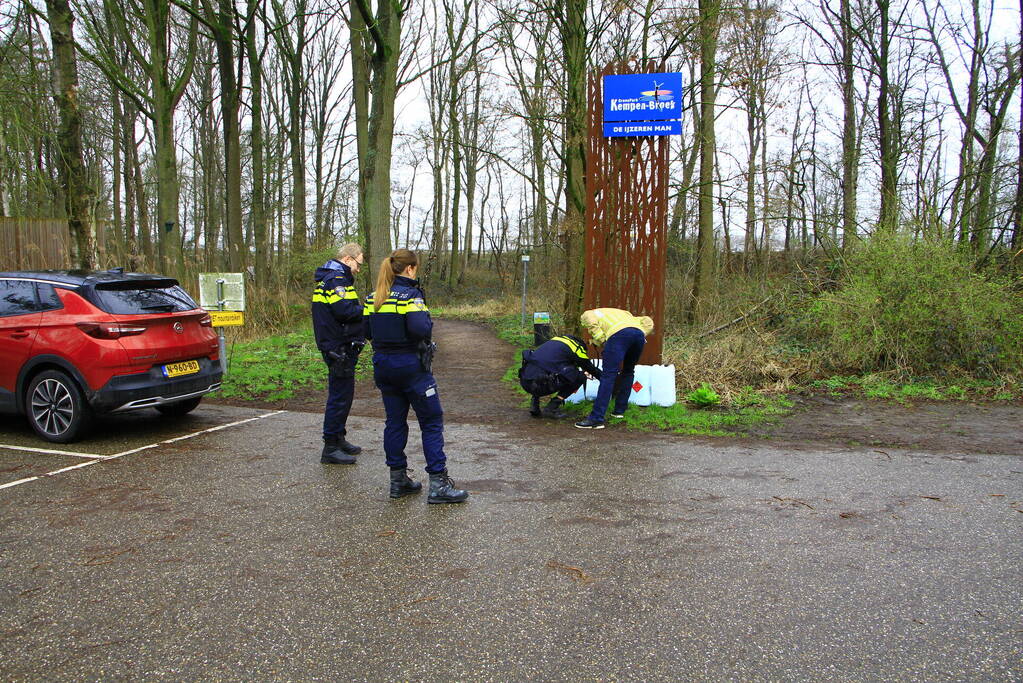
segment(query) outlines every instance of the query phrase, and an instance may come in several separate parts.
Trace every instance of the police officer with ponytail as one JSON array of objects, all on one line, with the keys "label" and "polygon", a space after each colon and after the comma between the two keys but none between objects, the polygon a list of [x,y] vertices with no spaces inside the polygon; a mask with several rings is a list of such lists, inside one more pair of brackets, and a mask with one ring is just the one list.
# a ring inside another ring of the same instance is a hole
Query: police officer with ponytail
[{"label": "police officer with ponytail", "polygon": [[443,417],[436,382],[431,372],[432,350],[432,321],[416,276],[418,268],[416,253],[406,249],[397,249],[381,263],[374,293],[368,298],[364,309],[365,335],[373,344],[374,380],[382,395],[386,416],[383,441],[387,465],[390,469],[390,498],[397,498],[420,492],[422,484],[409,478],[405,449],[408,438],[407,418],[410,406],[415,412],[420,426],[429,482],[428,504],[459,503],[467,500],[468,492],[456,488],[447,473],[443,434]]}]

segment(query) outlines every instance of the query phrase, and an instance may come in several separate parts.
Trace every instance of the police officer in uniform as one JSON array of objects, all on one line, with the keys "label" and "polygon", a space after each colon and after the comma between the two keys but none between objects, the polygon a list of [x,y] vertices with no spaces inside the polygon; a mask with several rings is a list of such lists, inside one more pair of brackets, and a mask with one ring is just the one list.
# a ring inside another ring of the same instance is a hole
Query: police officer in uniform
[{"label": "police officer in uniform", "polygon": [[349,243],[342,247],[336,259],[329,260],[315,271],[316,284],[312,296],[312,316],[316,343],[328,368],[328,393],[323,424],[323,449],[321,455],[321,464],[354,464],[362,448],[346,441],[346,422],[352,405],[355,382],[355,366],[360,351],[365,342],[363,331],[363,308],[354,286],[354,274],[358,273],[363,260],[362,248],[357,244]]},{"label": "police officer in uniform", "polygon": [[459,503],[467,500],[468,492],[456,488],[447,473],[443,434],[443,417],[436,382],[430,370],[434,346],[432,342],[432,321],[416,276],[419,261],[414,253],[406,249],[397,249],[381,263],[374,293],[367,299],[364,311],[366,338],[372,340],[375,383],[382,393],[386,416],[383,441],[387,465],[390,469],[390,498],[398,498],[419,492],[423,485],[409,478],[405,450],[408,438],[407,416],[410,406],[415,412],[420,426],[429,482],[428,504]]},{"label": "police officer in uniform", "polygon": [[[584,372],[599,380],[602,372],[590,361],[583,341],[571,334],[552,338],[533,350],[522,351],[523,362],[519,372],[520,384],[524,390],[532,395],[530,413],[533,417],[562,418],[566,416],[560,409],[566,399],[581,387],[585,379]],[[541,411],[540,398],[555,393],[547,405]]]}]

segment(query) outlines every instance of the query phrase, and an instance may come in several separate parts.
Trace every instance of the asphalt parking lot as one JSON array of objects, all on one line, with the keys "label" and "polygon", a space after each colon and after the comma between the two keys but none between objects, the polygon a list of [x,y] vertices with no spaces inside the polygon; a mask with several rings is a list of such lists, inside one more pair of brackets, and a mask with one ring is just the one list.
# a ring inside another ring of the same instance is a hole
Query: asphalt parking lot
[{"label": "asphalt parking lot", "polygon": [[[353,417],[350,432],[366,449],[355,467],[319,465],[319,414],[210,406],[173,421],[147,412],[107,421],[96,436],[73,447],[43,446],[15,421],[0,423],[0,677],[6,680],[185,679],[252,680],[680,680],[1022,680],[1023,670],[1023,457],[747,441],[717,442],[607,430],[593,434],[546,422],[525,431],[505,424],[448,424],[450,472],[473,496],[462,506],[426,506],[424,495],[389,501],[377,418]],[[422,477],[417,431],[413,426],[408,455]]]}]

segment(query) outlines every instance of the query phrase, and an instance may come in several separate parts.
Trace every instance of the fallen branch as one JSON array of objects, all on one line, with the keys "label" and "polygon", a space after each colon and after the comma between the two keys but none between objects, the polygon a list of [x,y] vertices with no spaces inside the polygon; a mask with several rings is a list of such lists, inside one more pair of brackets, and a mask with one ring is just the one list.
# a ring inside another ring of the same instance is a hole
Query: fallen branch
[{"label": "fallen branch", "polygon": [[738,317],[733,320],[698,335],[696,339],[701,339],[716,333],[742,321],[748,318],[760,307],[776,295],[771,295],[764,299],[753,307],[745,314]]}]

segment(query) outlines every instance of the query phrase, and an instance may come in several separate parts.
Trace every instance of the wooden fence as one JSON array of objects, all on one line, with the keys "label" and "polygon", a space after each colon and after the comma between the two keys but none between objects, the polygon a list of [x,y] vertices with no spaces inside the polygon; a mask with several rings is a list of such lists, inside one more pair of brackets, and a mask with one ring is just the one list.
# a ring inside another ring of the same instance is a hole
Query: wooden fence
[{"label": "wooden fence", "polygon": [[[66,220],[52,219],[0,217],[0,271],[17,270],[61,269],[71,268],[69,244],[70,239]],[[109,267],[108,259],[118,259],[120,250],[112,230],[108,230],[108,221],[98,221],[96,225],[97,244],[100,267]]]}]

